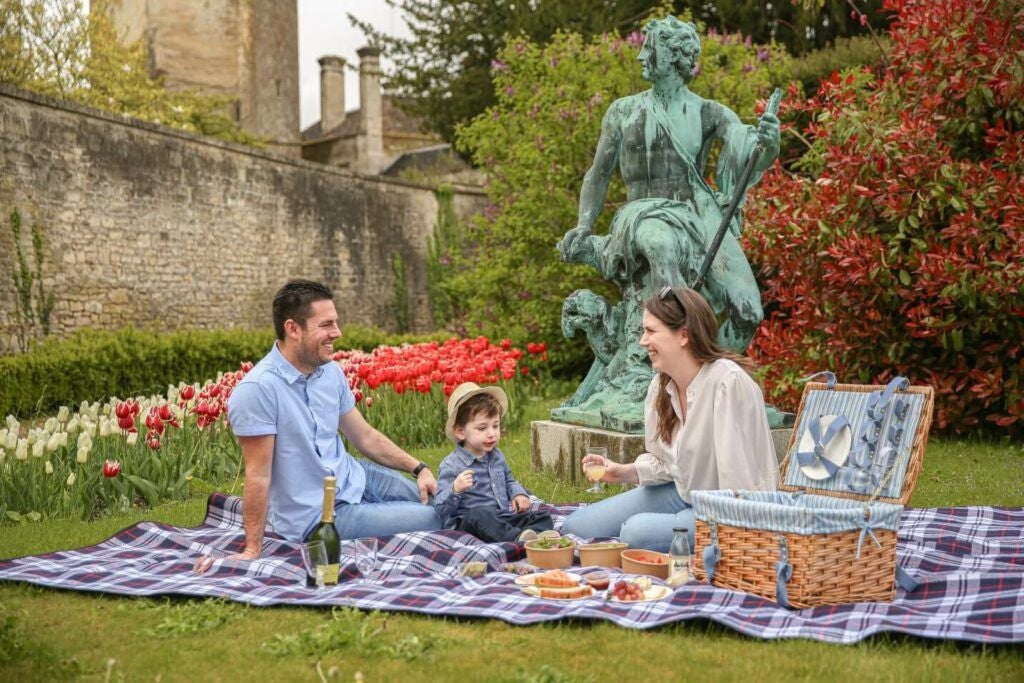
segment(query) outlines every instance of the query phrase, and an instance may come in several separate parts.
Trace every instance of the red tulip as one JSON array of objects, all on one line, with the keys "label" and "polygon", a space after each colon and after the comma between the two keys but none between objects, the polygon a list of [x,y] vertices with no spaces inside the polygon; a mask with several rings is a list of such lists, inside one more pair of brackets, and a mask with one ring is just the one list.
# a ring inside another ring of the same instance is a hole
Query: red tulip
[{"label": "red tulip", "polygon": [[115,415],[119,420],[128,417],[131,413],[129,406],[125,403],[121,402],[115,408]]},{"label": "red tulip", "polygon": [[152,438],[147,439],[147,445],[153,450],[159,450],[161,447],[161,443],[159,437],[155,436],[150,437]]},{"label": "red tulip", "polygon": [[168,421],[173,417],[169,404],[163,404],[159,409],[159,418],[164,421]]},{"label": "red tulip", "polygon": [[195,387],[190,385],[183,388],[180,393],[180,398],[185,401],[191,400],[195,395]]},{"label": "red tulip", "polygon": [[240,367],[241,370],[246,373],[250,371],[253,367],[253,363],[246,361],[248,362],[243,362]]},{"label": "red tulip", "polygon": [[135,424],[133,419],[130,415],[125,417],[119,417],[118,421],[118,425],[120,429],[125,430],[129,430],[133,429]]},{"label": "red tulip", "polygon": [[113,478],[117,476],[121,469],[121,464],[117,461],[105,460],[102,471],[103,476],[107,478]]},{"label": "red tulip", "polygon": [[373,398],[372,396],[368,396],[367,398],[366,396],[365,404],[367,408],[368,408],[372,407],[373,403]]}]

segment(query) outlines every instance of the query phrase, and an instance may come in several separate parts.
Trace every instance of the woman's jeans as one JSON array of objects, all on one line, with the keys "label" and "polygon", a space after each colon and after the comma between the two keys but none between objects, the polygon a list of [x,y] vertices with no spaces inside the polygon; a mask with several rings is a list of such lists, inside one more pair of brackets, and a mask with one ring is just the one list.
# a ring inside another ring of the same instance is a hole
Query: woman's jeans
[{"label": "woman's jeans", "polygon": [[562,528],[562,533],[570,533],[583,538],[618,537],[632,548],[642,548],[662,552],[668,552],[673,535],[673,527],[688,528],[690,548],[693,548],[695,519],[692,507],[679,496],[673,482],[662,484],[639,486],[631,490],[577,510],[567,517]]}]

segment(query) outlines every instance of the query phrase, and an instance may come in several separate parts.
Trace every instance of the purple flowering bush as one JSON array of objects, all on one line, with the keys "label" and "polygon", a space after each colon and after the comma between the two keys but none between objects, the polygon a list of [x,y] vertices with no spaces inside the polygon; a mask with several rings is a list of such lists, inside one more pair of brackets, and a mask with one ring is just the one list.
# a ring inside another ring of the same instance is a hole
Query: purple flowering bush
[{"label": "purple flowering bush", "polygon": [[[637,58],[644,37],[637,31],[625,38],[605,34],[588,42],[574,33],[557,33],[547,45],[538,45],[523,37],[511,37],[491,67],[498,103],[457,131],[456,142],[488,176],[486,190],[493,207],[465,230],[456,253],[446,253],[453,265],[443,285],[454,307],[453,318],[471,334],[507,335],[517,331],[525,337],[547,341],[555,354],[552,360],[560,369],[581,368],[589,354],[581,342],[566,345],[560,330],[560,304],[574,289],[587,288],[617,297],[592,269],[560,262],[554,245],[576,223],[579,190],[584,175],[591,164],[605,110],[615,99],[648,89]],[[754,123],[756,101],[768,97],[773,87],[787,85],[793,61],[780,46],[755,44],[739,36],[702,32],[701,72],[691,85],[694,92],[730,106],[743,119]],[[625,189],[617,177],[608,191],[607,204],[595,228],[599,234],[606,231],[614,211],[625,201]]]}]

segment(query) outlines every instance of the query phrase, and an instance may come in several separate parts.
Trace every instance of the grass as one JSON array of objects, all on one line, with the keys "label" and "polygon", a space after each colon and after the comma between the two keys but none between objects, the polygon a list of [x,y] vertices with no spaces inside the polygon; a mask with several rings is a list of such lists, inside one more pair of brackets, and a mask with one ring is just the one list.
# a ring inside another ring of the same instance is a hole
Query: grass
[{"label": "grass", "polygon": [[[304,608],[254,608],[216,600],[124,598],[44,589],[18,583],[0,583],[0,680],[190,681],[194,680],[353,681],[358,671],[365,681],[404,680],[527,681],[550,682],[700,678],[704,680],[827,679],[914,681],[1024,680],[1024,649],[1020,646],[986,647],[885,635],[848,647],[798,640],[764,642],[748,638],[706,621],[693,621],[645,632],[623,629],[604,622],[570,622],[519,628],[496,621]],[[1024,506],[1024,448],[1020,444],[931,440],[912,505],[925,506],[985,504]],[[90,545],[144,518],[190,527],[202,522],[206,499],[198,492],[194,499],[90,522],[50,521],[0,529],[0,558]],[[557,482],[549,473],[530,471],[528,428],[505,435],[502,446],[523,483],[549,501],[563,501],[586,498],[580,487]],[[543,417],[550,403],[541,399],[525,407],[527,420]],[[433,447],[415,454],[435,465],[449,449]]]}]

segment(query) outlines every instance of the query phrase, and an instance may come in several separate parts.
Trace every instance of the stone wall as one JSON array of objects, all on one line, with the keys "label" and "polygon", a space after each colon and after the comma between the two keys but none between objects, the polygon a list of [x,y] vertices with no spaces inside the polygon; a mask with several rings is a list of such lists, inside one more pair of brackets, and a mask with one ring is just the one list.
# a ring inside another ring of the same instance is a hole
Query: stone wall
[{"label": "stone wall", "polygon": [[[425,255],[438,207],[433,191],[420,186],[282,157],[52,100],[0,84],[0,350],[11,350],[16,328],[15,292],[11,275],[16,261],[8,214],[17,207],[26,221],[22,250],[31,259],[28,225],[40,224],[45,244],[43,289],[54,294],[53,331],[62,335],[81,328],[153,327],[166,330],[187,327],[269,326],[269,303],[274,290],[293,276],[322,279],[335,290],[341,320],[394,328],[395,309],[392,263],[396,253],[406,262],[411,324],[415,330],[432,327],[426,291]],[[482,209],[485,199],[478,189],[458,188],[453,204],[462,217]]]}]

